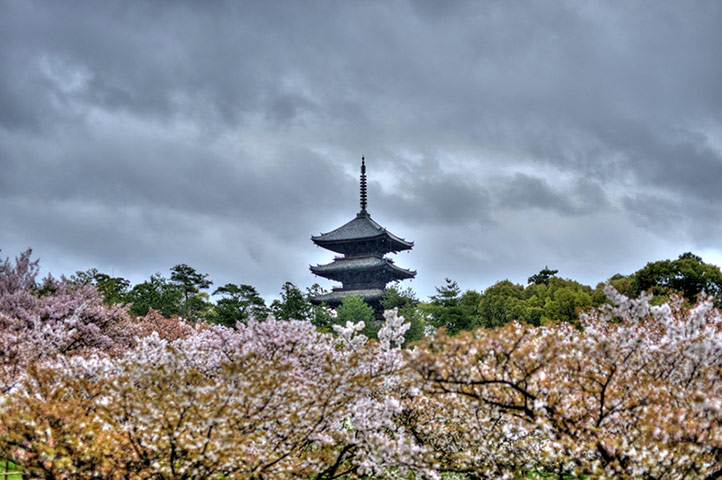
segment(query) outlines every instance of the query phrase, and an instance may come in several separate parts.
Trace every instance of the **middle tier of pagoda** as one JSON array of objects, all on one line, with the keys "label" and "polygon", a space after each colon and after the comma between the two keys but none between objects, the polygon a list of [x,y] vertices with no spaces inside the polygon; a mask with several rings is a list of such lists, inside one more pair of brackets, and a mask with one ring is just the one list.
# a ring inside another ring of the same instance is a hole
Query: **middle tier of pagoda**
[{"label": "middle tier of pagoda", "polygon": [[338,257],[332,263],[309,267],[314,274],[333,280],[341,282],[345,289],[351,289],[384,288],[387,283],[393,281],[414,278],[415,272],[395,266],[393,260],[374,255],[352,257]]}]

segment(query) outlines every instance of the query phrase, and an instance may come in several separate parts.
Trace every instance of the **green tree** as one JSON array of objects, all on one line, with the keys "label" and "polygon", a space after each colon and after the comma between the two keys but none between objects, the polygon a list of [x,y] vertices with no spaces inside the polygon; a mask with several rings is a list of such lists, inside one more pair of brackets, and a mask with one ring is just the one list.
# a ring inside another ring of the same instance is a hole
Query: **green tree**
[{"label": "green tree", "polygon": [[625,276],[620,274],[616,274],[607,280],[607,283],[614,287],[617,291],[630,298],[634,298],[638,295],[635,289],[634,280],[634,276],[632,275]]},{"label": "green tree", "polygon": [[405,334],[405,345],[423,338],[426,325],[424,318],[417,308],[418,302],[416,295],[410,287],[403,290],[398,289],[395,285],[387,288],[381,301],[381,305],[384,310],[389,310],[394,308],[398,308],[398,314],[403,317],[411,325]]},{"label": "green tree", "polygon": [[418,302],[416,295],[410,287],[409,287],[404,290],[400,290],[397,286],[393,285],[386,289],[381,301],[381,305],[385,311],[386,310],[396,308],[400,309],[410,305],[416,305]]},{"label": "green tree", "polygon": [[422,310],[429,314],[433,326],[439,328],[445,328],[450,335],[454,335],[463,330],[471,330],[473,327],[473,318],[465,317],[460,303],[461,291],[457,283],[446,277],[444,286],[440,287],[436,287],[437,294],[431,297],[429,303],[419,305]]},{"label": "green tree", "polygon": [[532,325],[541,325],[544,314],[544,308],[547,298],[552,294],[550,286],[546,283],[528,285],[524,290],[525,301],[524,308],[523,321]]},{"label": "green tree", "polygon": [[504,280],[488,288],[484,293],[479,305],[480,323],[483,327],[497,327],[512,321],[525,322],[534,325],[539,325],[545,322],[565,321],[577,324],[579,311],[592,306],[597,306],[605,301],[603,294],[600,298],[590,287],[572,280],[562,279],[555,276],[549,276],[546,282],[542,281],[532,283],[526,287]]},{"label": "green tree", "polygon": [[633,282],[633,275],[627,275],[627,276],[617,273],[605,281],[598,283],[592,294],[592,303],[596,306],[606,303],[611,303],[608,299],[604,291],[607,285],[609,285],[616,289],[618,292],[630,298],[636,298],[637,296]]},{"label": "green tree", "polygon": [[190,313],[190,319],[209,321],[214,314],[214,305],[211,301],[210,296],[207,292],[198,292],[188,299],[188,310]]},{"label": "green tree", "polygon": [[228,283],[223,286],[216,289],[212,294],[223,296],[216,303],[212,318],[214,322],[235,328],[236,322],[240,321],[245,324],[249,318],[255,318],[259,320],[263,320],[268,316],[269,312],[264,300],[253,286],[243,284],[239,285]]},{"label": "green tree", "polygon": [[149,308],[157,310],[164,316],[168,318],[172,316],[181,314],[183,310],[183,292],[175,285],[171,283],[158,272],[150,277],[148,281],[135,285],[125,297],[128,302],[132,303],[131,312],[137,315],[143,316],[148,313]]},{"label": "green tree", "polygon": [[544,318],[556,322],[565,321],[571,323],[577,323],[578,319],[578,312],[582,309],[592,307],[592,298],[588,293],[582,290],[569,287],[562,287],[553,291],[553,296],[546,299],[544,310]]},{"label": "green tree", "polygon": [[492,328],[501,326],[513,320],[526,321],[526,315],[525,290],[523,286],[513,283],[508,280],[503,280],[493,285],[485,290],[479,303],[479,325],[486,328]]},{"label": "green tree", "polygon": [[356,323],[363,321],[365,325],[361,333],[365,335],[369,338],[376,338],[381,325],[374,319],[374,311],[372,307],[365,303],[363,299],[359,297],[354,296],[344,298],[341,304],[336,308],[337,318],[335,319],[337,324],[344,325],[348,322]]},{"label": "green tree", "polygon": [[171,268],[171,282],[179,288],[183,295],[184,299],[184,308],[183,310],[185,318],[194,320],[198,318],[200,313],[199,307],[205,310],[206,304],[197,300],[191,302],[191,299],[198,294],[201,290],[209,288],[214,283],[208,279],[208,274],[202,274],[186,264],[178,264]]},{"label": "green tree", "polygon": [[310,320],[312,311],[312,306],[304,294],[292,282],[285,282],[280,293],[281,299],[274,300],[271,305],[271,311],[276,318],[284,320]]},{"label": "green tree", "polygon": [[722,307],[722,273],[717,266],[704,263],[700,257],[689,252],[679,256],[677,260],[666,260],[651,262],[633,274],[633,284],[635,295],[647,291],[658,297],[666,298],[671,293],[680,293],[692,303],[696,302],[697,296],[703,291],[715,298],[716,307]]},{"label": "green tree", "polygon": [[77,271],[75,275],[71,276],[70,280],[77,284],[91,284],[95,286],[99,293],[103,296],[104,302],[109,305],[127,302],[126,298],[130,285],[128,280],[121,277],[113,277],[107,274],[99,272],[96,268],[92,268],[86,271]]},{"label": "green tree", "polygon": [[542,321],[553,322],[565,321],[574,324],[578,324],[578,315],[580,311],[599,305],[593,301],[592,292],[591,287],[572,280],[553,277],[550,281],[546,291],[547,295],[544,299],[544,307]]},{"label": "green tree", "polygon": [[471,328],[479,327],[481,322],[480,317],[480,304],[483,297],[481,293],[474,290],[466,290],[461,296],[459,302],[459,306],[461,310],[463,318],[469,319]]},{"label": "green tree", "polygon": [[305,296],[307,302],[311,305],[310,320],[313,325],[321,332],[327,333],[332,331],[332,325],[335,324],[335,317],[329,306],[325,303],[318,305],[311,304],[311,299],[327,292],[318,283],[314,283],[311,287],[307,287]]},{"label": "green tree", "polygon": [[558,272],[558,270],[553,270],[548,268],[546,265],[539,273],[533,275],[528,278],[528,284],[535,284],[539,285],[541,284],[548,285],[551,278],[555,276]]}]

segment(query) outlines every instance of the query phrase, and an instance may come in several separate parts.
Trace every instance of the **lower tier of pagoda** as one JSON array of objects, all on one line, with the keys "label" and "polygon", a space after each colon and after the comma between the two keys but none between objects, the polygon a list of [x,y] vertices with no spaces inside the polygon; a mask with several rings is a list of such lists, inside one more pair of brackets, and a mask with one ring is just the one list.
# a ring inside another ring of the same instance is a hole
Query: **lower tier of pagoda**
[{"label": "lower tier of pagoda", "polygon": [[385,290],[382,288],[356,289],[335,288],[330,292],[315,296],[311,298],[311,303],[318,305],[324,303],[331,307],[335,307],[341,304],[344,298],[353,297],[359,297],[367,303],[371,305],[378,304],[384,295]]},{"label": "lower tier of pagoda", "polygon": [[341,282],[343,286],[335,288],[330,292],[312,298],[312,302],[316,304],[325,303],[333,308],[342,303],[343,299],[349,297],[359,297],[371,305],[378,305],[384,294],[386,286],[389,282],[412,278],[415,276],[416,272],[398,267],[393,261],[380,255],[371,254],[359,256],[338,257],[330,264],[311,266],[310,270],[315,274],[329,279]]}]

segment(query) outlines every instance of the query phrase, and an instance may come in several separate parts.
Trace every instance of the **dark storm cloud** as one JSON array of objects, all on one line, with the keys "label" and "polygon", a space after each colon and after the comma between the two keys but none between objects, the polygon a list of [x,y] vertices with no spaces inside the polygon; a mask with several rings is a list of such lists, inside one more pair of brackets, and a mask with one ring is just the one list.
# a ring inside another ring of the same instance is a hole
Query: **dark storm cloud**
[{"label": "dark storm cloud", "polygon": [[9,0],[0,16],[0,216],[4,219],[0,246],[9,256],[29,245],[49,257],[64,257],[50,268],[112,267],[119,274],[141,278],[179,262],[194,263],[218,280],[253,283],[269,296],[287,279],[305,286],[313,281],[306,266],[325,257],[307,238],[351,219],[357,208],[358,158],[368,155],[372,215],[398,234],[416,241],[417,247],[403,263],[420,271],[415,286],[425,296],[448,275],[480,286],[508,276],[520,282],[546,264],[565,269],[562,274],[591,282],[634,269],[655,258],[701,248],[722,258],[719,246],[722,169],[722,27],[722,5],[713,1],[684,5],[677,2],[580,3],[518,2],[202,2],[86,1],[52,2]]},{"label": "dark storm cloud", "polygon": [[393,217],[402,218],[405,222],[413,224],[430,224],[443,226],[451,224],[463,223],[470,226],[479,222],[492,222],[489,213],[489,198],[486,192],[477,185],[459,176],[438,174],[434,177],[425,177],[421,175],[416,178],[408,178],[400,182],[398,186],[393,189],[393,193],[388,194],[378,187],[378,197],[372,199],[374,205],[379,205],[382,211]]},{"label": "dark storm cloud", "polygon": [[500,190],[497,195],[497,208],[528,209],[538,209],[555,212],[564,215],[576,215],[583,214],[603,208],[606,202],[605,194],[599,185],[583,179],[570,191],[560,191],[553,188],[543,179],[519,173],[504,181]]}]

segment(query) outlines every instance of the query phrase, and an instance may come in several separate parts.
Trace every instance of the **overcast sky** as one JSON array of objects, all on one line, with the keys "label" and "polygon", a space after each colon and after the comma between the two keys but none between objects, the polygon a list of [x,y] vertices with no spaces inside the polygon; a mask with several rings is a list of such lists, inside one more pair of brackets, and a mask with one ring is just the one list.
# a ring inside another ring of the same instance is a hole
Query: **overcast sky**
[{"label": "overcast sky", "polygon": [[32,246],[45,273],[68,274],[93,267],[138,283],[181,262],[209,275],[217,287],[227,282],[253,284],[267,299],[277,295],[283,283],[334,285],[309,273],[309,264],[329,262],[333,255],[315,246],[309,237],[338,227],[357,214],[360,156],[367,157],[371,217],[395,234],[415,242],[414,250],[394,256],[398,265],[419,271],[415,280],[403,282],[425,298],[449,276],[466,289],[482,290],[505,277],[519,284],[548,264],[562,275],[593,285],[617,273],[629,274],[649,262],[693,251],[710,263],[722,264],[722,5],[721,1],[568,2],[314,1],[0,1],[0,257],[13,256]]}]

